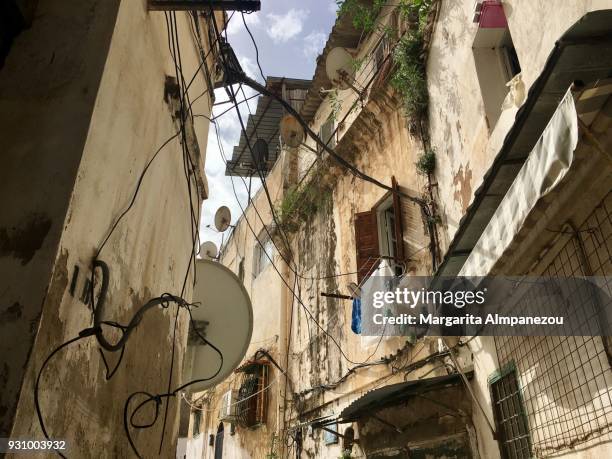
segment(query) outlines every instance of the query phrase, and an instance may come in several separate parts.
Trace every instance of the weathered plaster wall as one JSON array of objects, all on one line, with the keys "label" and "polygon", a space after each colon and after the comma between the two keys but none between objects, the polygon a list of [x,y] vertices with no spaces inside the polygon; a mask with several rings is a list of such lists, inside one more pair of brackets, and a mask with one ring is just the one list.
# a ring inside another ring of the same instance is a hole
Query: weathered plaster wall
[{"label": "weathered plaster wall", "polygon": [[[320,297],[321,292],[348,293],[347,284],[356,280],[356,259],[354,220],[355,213],[370,210],[387,192],[355,177],[342,168],[324,161],[322,167],[326,172],[329,196],[313,218],[307,220],[293,238],[294,250],[305,278],[297,281],[305,304],[320,325],[320,329],[302,308],[295,308],[293,316],[290,374],[298,381],[295,392],[307,391],[291,413],[292,423],[298,422],[298,414],[307,419],[329,414],[336,414],[362,394],[379,386],[401,381],[401,375],[394,375],[387,364],[355,371],[336,387],[325,391],[309,391],[314,387],[335,382],[357,363],[367,361],[371,362],[398,352],[406,346],[406,338],[385,338],[381,340],[355,335],[350,328],[352,301]],[[336,150],[363,172],[389,185],[393,174],[404,189],[414,196],[421,196],[427,179],[418,174],[414,165],[421,150],[421,142],[409,132],[407,119],[403,116],[397,99],[387,92],[373,94],[364,109],[351,114],[342,130]],[[413,220],[411,229],[420,234],[421,246],[408,253],[413,260],[408,267],[411,272],[425,274],[431,270],[428,248],[429,239],[421,218]],[[335,457],[340,455],[341,443],[325,446],[322,431],[315,430],[312,435],[305,436],[303,457]],[[434,343],[429,342],[407,347],[395,364],[405,365],[425,357],[435,349]],[[329,97],[323,102],[314,118],[313,130],[317,131],[331,112]],[[350,91],[340,91],[347,111],[356,95]],[[312,160],[312,155],[302,155],[299,170],[306,171]],[[371,41],[359,52],[367,56]],[[355,457],[363,457],[356,446]],[[430,371],[433,367],[425,366],[423,372]],[[341,425],[340,433],[347,427]],[[343,276],[327,278],[339,274]],[[335,339],[335,344],[327,333]]]},{"label": "weathered plaster wall", "polygon": [[[32,319],[42,312],[40,322],[30,322],[24,314],[19,320],[38,331],[27,367],[11,436],[42,438],[33,404],[33,385],[40,366],[51,350],[91,324],[92,311],[68,290],[76,266],[80,267],[76,293],[80,296],[94,253],[115,220],[131,200],[141,170],[162,143],[178,131],[164,94],[165,77],[175,72],[168,49],[164,13],[147,13],[145,1],[112,2],[74,2],[73,8],[41,1],[43,23],[51,36],[36,38],[37,44],[49,43],[45,61],[58,76],[52,88],[41,87],[35,100],[27,87],[19,92],[20,97],[1,111],[12,108],[28,129],[15,129],[14,149],[23,155],[11,165],[10,181],[20,183],[2,194],[19,195],[22,187],[34,196],[30,200],[50,216],[56,241],[43,251],[48,261],[36,263],[37,271],[17,271],[11,288],[35,296],[37,281],[46,292],[29,303],[42,305]],[[105,383],[105,370],[93,337],[65,349],[47,368],[41,380],[41,406],[49,435],[68,440],[70,457],[129,457],[131,453],[123,428],[123,407],[128,394],[138,390],[164,394],[167,390],[175,309],[149,311],[129,339],[122,364],[114,378]],[[161,152],[143,180],[137,200],[100,255],[110,268],[110,285],[106,305],[106,319],[126,323],[140,305],[165,292],[180,293],[192,246],[188,195],[179,141],[175,139]],[[186,13],[177,13],[184,76],[190,80],[199,64]],[[153,429],[133,432],[133,437],[143,456],[157,455],[162,423],[160,418]],[[174,456],[178,420],[176,399],[171,401],[162,456]],[[178,386],[187,318],[180,314],[172,387]],[[203,147],[207,133],[207,123],[200,117],[195,122],[195,132]],[[0,78],[18,79],[31,76],[25,65],[11,75],[0,71]],[[206,86],[201,72],[189,92],[198,96]],[[205,96],[198,101],[198,113],[210,113],[210,102]],[[18,166],[32,168],[37,174],[34,181]],[[27,101],[25,114],[15,107],[22,98]],[[34,135],[36,122],[50,131]],[[82,19],[81,36],[71,29]],[[37,207],[25,204],[18,210],[27,217],[26,209]],[[119,355],[108,355],[109,365],[114,365]],[[111,39],[107,56],[102,38]],[[46,79],[39,72],[31,85]],[[19,222],[17,209],[14,215],[2,216]],[[201,199],[193,196],[193,204],[197,210]],[[190,281],[184,297],[191,298]],[[25,120],[34,113],[31,126]],[[51,64],[59,58],[57,70]]]},{"label": "weathered plaster wall", "polygon": [[[432,143],[437,152],[437,166],[436,175],[439,191],[439,200],[443,215],[443,226],[446,231],[445,245],[449,243],[457,229],[459,222],[503,141],[514,120],[516,108],[504,110],[494,127],[487,125],[472,49],[477,26],[471,22],[474,2],[466,0],[459,2],[443,1],[432,41],[427,71],[430,100],[429,118]],[[597,9],[612,8],[611,1],[571,1],[555,3],[553,15],[549,3],[518,0],[502,2],[522,70],[522,77],[527,90],[539,75],[556,40],[584,14]],[[473,356],[475,375],[472,386],[489,419],[493,419],[487,378],[499,368],[492,338],[477,338],[470,345]],[[493,439],[482,411],[474,409],[474,420],[482,457],[499,457],[497,442]],[[540,253],[532,244],[525,244],[522,250],[515,250],[511,258],[525,266],[534,254]],[[540,234],[548,219],[540,219],[539,230],[532,231],[532,235]],[[525,272],[512,268],[511,272]],[[576,210],[581,206],[571,205]]]},{"label": "weathered plaster wall", "polygon": [[[254,326],[251,342],[244,360],[251,359],[257,350],[261,348],[266,349],[282,366],[284,361],[281,343],[281,312],[284,306],[284,286],[273,266],[269,264],[259,273],[255,272],[255,255],[258,244],[255,236],[268,236],[263,227],[273,225],[273,218],[263,189],[259,189],[252,199],[253,204],[246,209],[245,213],[241,216],[221,252],[221,261],[238,275],[242,264],[244,271],[244,284],[252,300]],[[224,456],[239,459],[246,459],[264,457],[269,453],[273,438],[279,427],[280,406],[278,400],[281,395],[283,378],[277,368],[270,365],[267,419],[265,424],[252,429],[236,426],[235,436],[230,435],[230,423],[224,422],[224,439],[223,446]],[[229,390],[238,390],[240,383],[240,374],[233,374],[214,388],[209,403],[204,405],[202,435],[204,435],[203,458],[210,459],[214,458],[214,448],[208,445],[208,435],[216,435],[220,421],[219,416],[223,394]],[[283,195],[288,164],[286,155],[282,154],[268,175],[266,182],[272,201],[278,204]],[[272,256],[275,264],[283,276],[287,276],[285,266],[279,252],[275,250]],[[236,188],[248,187],[248,178],[244,183],[240,180],[235,180]],[[281,240],[276,240],[277,246],[282,249],[283,245]],[[195,394],[195,400],[202,394]]]},{"label": "weathered plaster wall", "polygon": [[[472,22],[474,4],[472,0],[449,1],[443,0],[431,43],[427,69],[430,100],[429,115],[431,142],[437,153],[437,165],[436,176],[443,222],[446,232],[442,240],[447,246],[457,229],[460,220],[499,149],[507,132],[513,124],[517,108],[513,107],[503,111],[495,126],[489,126],[485,114],[472,48],[479,25]],[[611,0],[574,0],[554,3],[554,15],[550,3],[525,0],[505,0],[503,4],[513,42],[520,62],[522,79],[527,92],[540,73],[555,42],[561,35],[587,12],[600,9],[612,8]]]},{"label": "weathered plaster wall", "polygon": [[119,2],[91,0],[93,1],[39,2],[36,21],[16,38],[0,74],[0,102],[2,166],[0,232],[0,293],[2,300],[0,307],[0,384],[3,388],[0,395],[0,436],[9,437],[24,373],[31,352],[48,286],[69,201],[85,142]]}]

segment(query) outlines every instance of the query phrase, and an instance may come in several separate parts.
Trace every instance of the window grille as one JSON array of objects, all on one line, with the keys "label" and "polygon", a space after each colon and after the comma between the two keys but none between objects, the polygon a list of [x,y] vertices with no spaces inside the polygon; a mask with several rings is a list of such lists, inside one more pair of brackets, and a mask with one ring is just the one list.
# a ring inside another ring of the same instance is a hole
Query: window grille
[{"label": "window grille", "polygon": [[268,361],[255,361],[244,366],[239,369],[242,374],[241,384],[238,393],[238,402],[236,408],[236,413],[237,423],[243,427],[254,427],[265,423],[266,419],[268,398],[267,393],[269,366]]},{"label": "window grille", "polygon": [[507,459],[531,459],[531,449],[527,421],[523,403],[514,367],[511,367],[489,383],[493,402],[494,412],[502,455]]},{"label": "window grille", "polygon": [[[495,337],[499,363],[502,368],[512,362],[516,364],[516,374],[524,403],[534,457],[546,457],[593,440],[604,441],[612,439],[612,372],[607,351],[609,338],[597,336],[561,336]],[[543,276],[583,276],[588,273],[597,276],[612,275],[612,193],[610,193],[592,213],[578,230],[578,235],[571,235],[542,273]],[[584,314],[585,322],[591,324],[597,321],[590,301],[583,301],[584,292],[577,292],[571,302],[576,314]],[[612,295],[612,284],[603,287],[608,298]]]}]

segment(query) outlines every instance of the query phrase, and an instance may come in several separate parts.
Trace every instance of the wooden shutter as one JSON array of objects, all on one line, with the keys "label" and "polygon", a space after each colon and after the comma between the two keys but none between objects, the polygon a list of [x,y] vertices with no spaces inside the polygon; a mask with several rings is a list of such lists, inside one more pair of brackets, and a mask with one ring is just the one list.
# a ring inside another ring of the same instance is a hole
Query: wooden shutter
[{"label": "wooden shutter", "polygon": [[402,210],[401,199],[399,194],[399,186],[394,176],[392,176],[392,181],[393,197],[392,195],[394,218],[395,228],[394,228],[396,244],[396,250],[395,257],[397,261],[404,261],[404,244],[403,239],[402,216]]},{"label": "wooden shutter", "polygon": [[361,284],[362,280],[367,276],[378,261],[379,255],[379,248],[376,212],[373,210],[367,212],[355,213],[355,224],[356,255],[358,278],[358,283]]}]

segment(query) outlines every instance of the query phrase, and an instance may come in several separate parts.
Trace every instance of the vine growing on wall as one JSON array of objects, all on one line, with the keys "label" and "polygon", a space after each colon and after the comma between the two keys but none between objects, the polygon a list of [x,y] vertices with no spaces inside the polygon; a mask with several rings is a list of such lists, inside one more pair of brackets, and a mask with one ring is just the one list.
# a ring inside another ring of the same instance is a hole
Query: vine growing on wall
[{"label": "vine growing on wall", "polygon": [[338,7],[337,15],[341,16],[346,14],[350,14],[352,18],[352,23],[355,28],[366,34],[374,30],[377,18],[382,8],[386,2],[386,0],[373,0],[372,4],[368,5],[359,0],[335,0]]},{"label": "vine growing on wall", "polygon": [[285,192],[282,200],[276,209],[279,224],[285,232],[290,233],[297,231],[303,222],[309,222],[314,216],[325,204],[328,198],[330,192],[328,188],[321,185],[322,179],[322,171],[317,170],[311,179],[301,187],[297,185],[289,187]]},{"label": "vine growing on wall", "polygon": [[[429,144],[427,130],[424,126],[427,120],[429,99],[426,70],[426,38],[434,8],[439,0],[392,0],[398,8],[401,24],[398,31],[403,32],[393,47],[391,58],[393,62],[393,69],[390,75],[389,83],[399,97],[405,115],[409,123],[410,130],[422,139],[423,151],[415,164],[416,170],[427,178],[427,185],[423,195],[430,209],[428,221],[432,235],[432,253],[438,252],[438,245],[436,225],[440,223],[440,218],[437,213],[433,190],[432,175],[435,169],[436,161],[435,153]],[[351,15],[353,26],[364,33],[369,33],[378,28],[382,36],[389,38],[393,35],[388,26],[377,26],[378,17],[387,2],[383,0],[370,2],[365,2],[358,0],[337,0],[339,6],[338,15]],[[437,259],[437,255],[433,254],[433,260]]]}]

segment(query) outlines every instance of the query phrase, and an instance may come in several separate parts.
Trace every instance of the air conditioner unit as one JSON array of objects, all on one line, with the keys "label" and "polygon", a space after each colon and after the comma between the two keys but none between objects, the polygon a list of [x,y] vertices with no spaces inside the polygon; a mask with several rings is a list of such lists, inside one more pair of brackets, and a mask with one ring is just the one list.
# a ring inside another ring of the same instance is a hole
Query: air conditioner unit
[{"label": "air conditioner unit", "polygon": [[237,391],[232,391],[230,390],[223,395],[222,400],[219,417],[221,421],[226,421],[231,422],[237,419],[237,411],[236,409],[238,399],[237,395]]}]

